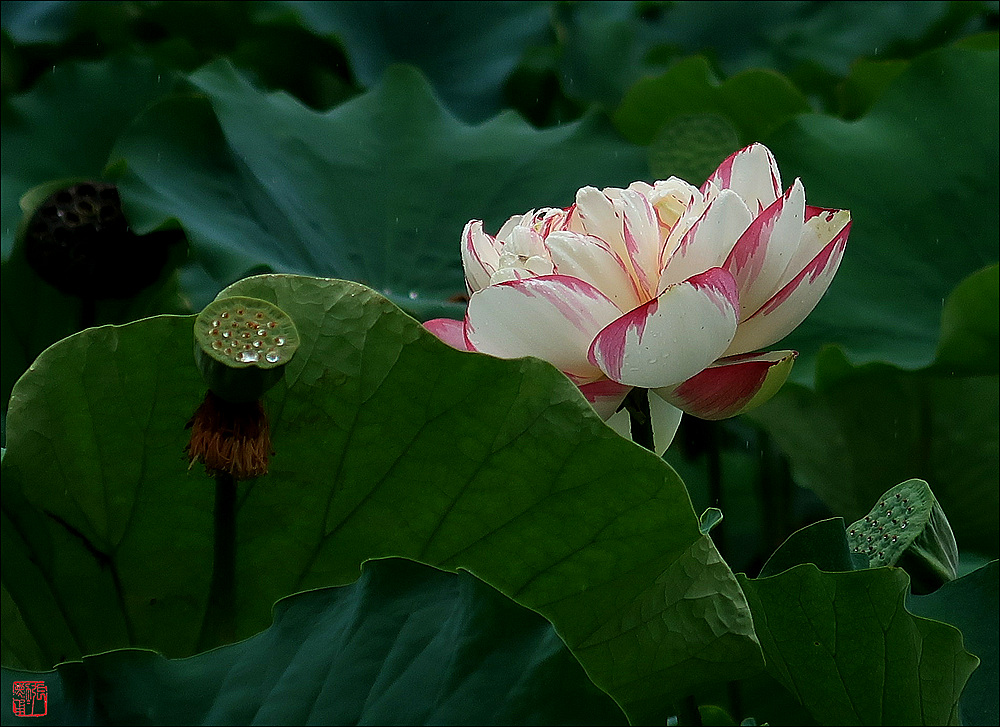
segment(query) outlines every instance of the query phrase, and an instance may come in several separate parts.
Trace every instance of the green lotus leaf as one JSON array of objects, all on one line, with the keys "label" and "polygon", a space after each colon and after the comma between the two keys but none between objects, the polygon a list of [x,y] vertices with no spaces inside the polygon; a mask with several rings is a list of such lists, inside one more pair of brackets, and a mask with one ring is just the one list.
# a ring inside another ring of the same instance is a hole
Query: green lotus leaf
[{"label": "green lotus leaf", "polygon": [[380,86],[325,113],[314,112],[284,94],[264,94],[239,77],[230,65],[219,62],[201,70],[190,79],[205,97],[170,100],[148,111],[121,141],[114,154],[121,188],[140,230],[157,229],[175,219],[186,230],[194,255],[212,278],[200,288],[188,278],[196,303],[202,305],[224,285],[261,270],[334,276],[364,282],[420,317],[460,316],[464,307],[451,300],[466,293],[459,251],[462,228],[471,219],[484,219],[488,230],[496,231],[509,216],[543,206],[568,206],[581,185],[626,185],[644,175],[643,151],[622,141],[596,117],[540,132],[510,112],[477,126],[466,126],[444,111],[424,77],[410,67],[391,67]]},{"label": "green lotus leaf", "polygon": [[[268,476],[240,483],[236,524],[236,635],[245,638],[265,627],[272,602],[294,592],[354,581],[361,562],[372,557],[402,556],[451,570],[464,567],[512,599],[548,618],[598,686],[615,698],[633,721],[665,719],[671,703],[701,683],[755,672],[760,659],[744,597],[730,571],[700,526],[681,480],[662,460],[614,433],[595,415],[575,386],[549,365],[534,359],[507,361],[451,350],[370,289],[341,281],[278,275],[249,278],[222,292],[275,303],[294,320],[302,342],[281,381],[265,395],[274,451]],[[8,450],[3,460],[4,661],[14,666],[37,668],[124,645],[149,647],[173,657],[194,653],[203,633],[212,562],[212,480],[185,459],[186,423],[206,391],[191,353],[193,317],[156,317],[125,326],[90,329],[49,348],[15,388],[8,423]]]},{"label": "green lotus leaf", "polygon": [[950,626],[911,615],[904,608],[905,595],[909,592],[908,576],[899,569],[882,568],[840,573],[825,573],[806,563],[769,578],[750,579],[739,577],[751,607],[769,673],[793,693],[821,725],[959,724],[959,697],[979,660],[962,648],[962,633]]},{"label": "green lotus leaf", "polygon": [[308,724],[625,724],[625,717],[612,700],[594,686],[547,621],[534,612],[517,605],[468,573],[449,574],[408,561],[392,559],[365,563],[360,579],[353,585],[315,590],[278,601],[271,627],[245,641],[187,659],[167,659],[150,651],[120,650],[61,664],[57,669],[43,674],[3,669],[4,687],[9,695],[13,680],[45,681],[51,724]]},{"label": "green lotus leaf", "polygon": [[447,106],[464,120],[481,121],[497,113],[504,105],[503,86],[525,49],[546,39],[549,28],[550,6],[542,2],[494,3],[457,2],[343,3],[280,2],[261,8],[257,13],[262,17],[289,14],[313,33],[338,39],[344,46],[353,72],[363,87],[377,86],[390,65],[404,63],[418,67]]},{"label": "green lotus leaf", "polygon": [[905,606],[911,612],[920,616],[950,624],[962,631],[966,648],[980,659],[980,666],[972,675],[962,695],[961,711],[964,724],[983,725],[997,723],[999,714],[997,685],[1000,668],[998,661],[1000,633],[996,616],[998,609],[998,562],[992,562],[958,579],[946,583],[934,593],[920,596],[910,595]]}]

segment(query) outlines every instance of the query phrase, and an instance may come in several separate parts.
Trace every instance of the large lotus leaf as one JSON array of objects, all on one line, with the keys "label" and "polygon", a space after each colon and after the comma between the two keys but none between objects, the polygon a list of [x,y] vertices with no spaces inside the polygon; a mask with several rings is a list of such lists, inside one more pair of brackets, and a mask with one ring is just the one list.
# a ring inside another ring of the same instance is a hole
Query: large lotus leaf
[{"label": "large lotus leaf", "polygon": [[781,345],[802,352],[792,374],[803,382],[822,343],[841,343],[854,363],[882,361],[910,369],[929,365],[935,354],[942,303],[955,286],[968,275],[997,261],[998,193],[998,65],[996,52],[949,48],[919,57],[890,84],[884,95],[861,120],[849,122],[818,114],[799,116],[764,140],[775,153],[785,182],[802,177],[810,204],[851,209],[853,226],[843,261],[831,286],[815,310]]},{"label": "large lotus leaf", "polygon": [[9,695],[14,679],[46,682],[50,724],[625,724],[625,717],[612,700],[594,686],[550,625],[536,613],[519,606],[466,572],[451,574],[395,558],[365,563],[360,579],[354,585],[316,590],[283,599],[275,606],[272,626],[248,640],[188,659],[170,660],[150,651],[120,650],[60,665],[57,670],[42,674],[4,669],[4,690]]},{"label": "large lotus leaf", "polygon": [[953,627],[911,615],[903,606],[909,589],[907,575],[899,569],[884,568],[842,573],[823,573],[811,564],[803,564],[770,578],[751,579],[739,577],[747,595],[770,674],[794,694],[820,724],[841,725],[959,724],[959,696],[979,660],[962,648],[962,634]]},{"label": "large lotus leaf", "polygon": [[[699,525],[683,484],[665,462],[609,430],[564,375],[537,359],[507,361],[451,350],[378,295],[357,284],[293,276],[264,276],[241,281],[226,292],[268,299],[293,316],[303,341],[284,378],[265,398],[275,453],[268,476],[240,484],[237,523],[236,634],[247,637],[264,627],[273,601],[296,591],[353,581],[360,563],[372,557],[403,556],[449,569],[466,568],[507,595],[550,620],[597,685],[612,695],[633,720],[663,719],[669,703],[703,681],[744,675],[760,666],[746,601],[729,569]],[[12,400],[3,468],[4,659],[8,664],[37,667],[116,647],[149,646],[175,657],[194,652],[202,630],[211,569],[212,482],[198,467],[189,470],[183,452],[188,435],[184,427],[205,391],[191,353],[192,317],[158,317],[123,326],[89,329],[48,349],[18,383]]]},{"label": "large lotus leaf", "polygon": [[943,586],[932,594],[907,597],[907,609],[917,615],[951,624],[962,631],[966,648],[980,658],[981,663],[970,679],[961,699],[961,710],[964,724],[987,725],[1000,721],[997,686],[998,680],[998,651],[1000,647],[1000,636],[998,632],[998,562],[993,562]]},{"label": "large lotus leaf", "polygon": [[318,34],[338,38],[345,46],[352,69],[359,82],[366,87],[377,86],[388,67],[396,63],[408,63],[420,68],[447,106],[463,118],[472,121],[481,121],[495,114],[504,106],[503,91],[504,82],[528,47],[546,40],[549,29],[550,4],[541,2],[472,2],[463,0],[450,2],[336,3],[288,2],[273,3],[261,10],[261,14],[294,13],[305,27]]},{"label": "large lotus leaf", "polygon": [[919,477],[929,483],[952,525],[960,548],[996,557],[998,545],[998,428],[998,376],[957,377],[925,372],[907,372],[877,363],[855,369],[838,349],[828,349],[820,356],[816,390],[788,383],[770,402],[749,415],[769,432],[788,455],[798,483],[815,491],[835,513],[850,521],[863,517],[891,483]]},{"label": "large lotus leaf", "polygon": [[543,206],[568,206],[581,185],[625,185],[642,176],[644,151],[627,144],[596,118],[538,132],[509,112],[478,126],[467,126],[448,114],[438,103],[426,81],[411,67],[392,67],[378,87],[326,113],[316,113],[283,94],[263,94],[238,77],[230,65],[219,63],[203,69],[190,78],[209,100],[179,99],[162,104],[144,116],[117,148],[123,193],[139,229],[154,229],[175,217],[188,233],[194,253],[221,286],[260,269],[341,277],[365,282],[420,316],[459,315],[462,307],[447,300],[465,292],[459,250],[461,230],[469,219],[483,219],[493,232],[510,216]]}]

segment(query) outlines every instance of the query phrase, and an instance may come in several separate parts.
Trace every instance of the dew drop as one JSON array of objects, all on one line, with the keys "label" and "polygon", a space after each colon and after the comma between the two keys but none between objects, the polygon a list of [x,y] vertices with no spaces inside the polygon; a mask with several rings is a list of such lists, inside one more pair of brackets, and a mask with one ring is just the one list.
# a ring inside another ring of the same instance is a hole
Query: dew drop
[{"label": "dew drop", "polygon": [[892,536],[892,542],[897,542],[898,539],[896,535]]},{"label": "dew drop", "polygon": [[901,523],[900,527],[904,529],[907,527],[907,523],[906,522],[902,522],[904,523]]},{"label": "dew drop", "polygon": [[276,351],[272,349],[266,353],[265,358],[268,362],[274,363],[280,360],[280,354]]},{"label": "dew drop", "polygon": [[229,314],[230,315],[228,311],[225,311],[221,313],[221,317],[222,319],[226,319],[229,318]]},{"label": "dew drop", "polygon": [[227,355],[232,353],[232,349],[231,347],[227,347],[224,352],[227,354]]},{"label": "dew drop", "polygon": [[269,321],[267,324],[268,327],[273,329],[273,328],[277,327],[277,323],[274,321]]},{"label": "dew drop", "polygon": [[886,517],[891,517],[892,513],[891,511],[886,511]]},{"label": "dew drop", "polygon": [[416,291],[411,290],[408,294],[409,299],[414,300],[418,298],[418,292]]},{"label": "dew drop", "polygon": [[258,328],[257,333],[257,335],[263,337],[267,336],[267,331],[262,328]]},{"label": "dew drop", "polygon": [[880,507],[885,507],[885,502],[883,501],[881,502],[880,503]]},{"label": "dew drop", "polygon": [[244,351],[239,353],[236,357],[238,361],[246,363],[250,363],[255,362],[259,360],[259,354],[254,351]]},{"label": "dew drop", "polygon": [[217,350],[221,350],[222,349],[224,345],[222,341],[218,340],[214,341],[213,341],[212,345],[213,349]]},{"label": "dew drop", "polygon": [[220,327],[220,321],[218,320],[213,320],[211,325],[217,328],[219,325]]},{"label": "dew drop", "polygon": [[211,335],[216,336],[218,335],[220,331],[219,330],[218,328],[213,328],[210,332]]},{"label": "dew drop", "polygon": [[282,336],[278,336],[275,340],[275,342],[277,346],[281,346],[285,345],[286,339]]},{"label": "dew drop", "polygon": [[232,335],[230,331],[227,330],[222,332],[222,337],[227,339],[231,337],[231,335]]},{"label": "dew drop", "polygon": [[259,348],[262,346],[262,342],[258,339],[252,342],[252,346],[255,348]]},{"label": "dew drop", "polygon": [[243,338],[251,338],[252,336],[253,335],[249,332],[244,332],[242,335]]}]

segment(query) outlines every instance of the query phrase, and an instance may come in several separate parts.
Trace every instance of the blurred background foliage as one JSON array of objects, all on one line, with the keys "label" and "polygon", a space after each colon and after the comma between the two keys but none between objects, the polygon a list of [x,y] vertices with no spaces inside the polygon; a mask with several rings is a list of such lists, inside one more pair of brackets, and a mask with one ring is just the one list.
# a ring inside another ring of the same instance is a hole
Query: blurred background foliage
[{"label": "blurred background foliage", "polygon": [[[909,477],[926,478],[947,511],[969,564],[997,556],[997,254],[998,224],[997,2],[343,2],[6,2],[2,3],[2,310],[4,411],[15,381],[45,347],[85,326],[198,310],[225,286],[251,274],[270,271],[347,278],[373,287],[418,319],[462,315],[464,287],[457,242],[464,222],[481,217],[493,231],[512,213],[570,203],[575,189],[680,175],[697,185],[729,152],[757,140],[774,149],[786,183],[801,175],[811,204],[852,209],[854,226],[842,269],[816,312],[786,343],[802,352],[791,383],[768,405],[747,417],[714,425],[686,418],[678,442],[666,456],[686,481],[697,509],[720,503],[728,518],[712,535],[727,542],[733,569],[753,572],[794,527],[833,513],[849,520],[864,514],[882,491]],[[75,296],[50,285],[26,262],[18,231],[24,224],[20,198],[38,185],[65,179],[101,179],[118,185],[127,219],[142,245],[152,232],[173,231],[179,242],[155,282],[135,297]]]}]

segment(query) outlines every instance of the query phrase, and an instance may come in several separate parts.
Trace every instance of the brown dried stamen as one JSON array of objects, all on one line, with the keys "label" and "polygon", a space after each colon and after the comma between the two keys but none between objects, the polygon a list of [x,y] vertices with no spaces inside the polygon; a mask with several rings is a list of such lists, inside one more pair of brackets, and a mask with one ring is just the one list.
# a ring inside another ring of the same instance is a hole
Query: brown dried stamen
[{"label": "brown dried stamen", "polygon": [[188,424],[192,432],[186,451],[190,459],[190,467],[196,462],[202,462],[209,473],[223,472],[239,480],[258,477],[267,473],[269,458],[273,454],[267,417],[261,402],[231,403],[208,391],[203,401]]}]

